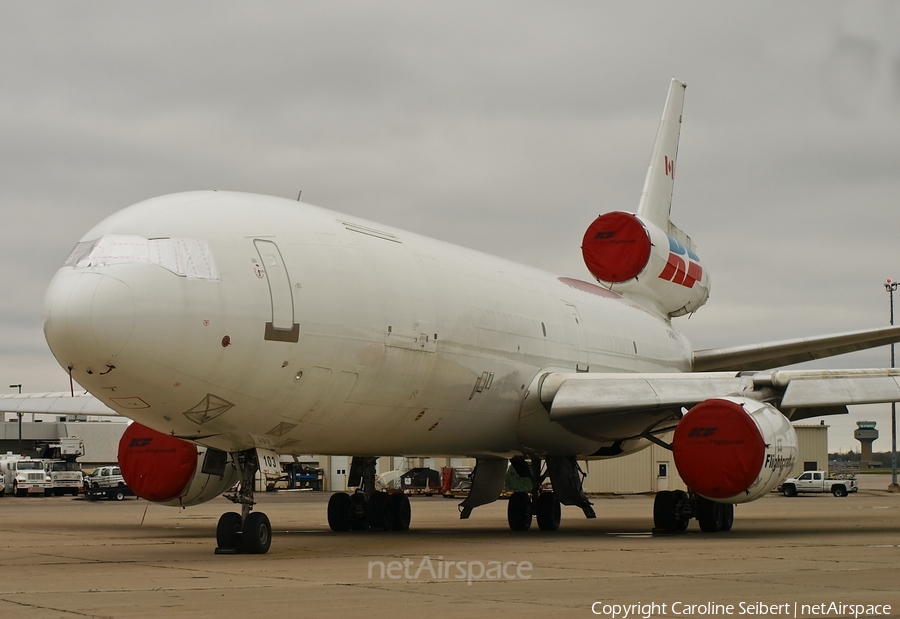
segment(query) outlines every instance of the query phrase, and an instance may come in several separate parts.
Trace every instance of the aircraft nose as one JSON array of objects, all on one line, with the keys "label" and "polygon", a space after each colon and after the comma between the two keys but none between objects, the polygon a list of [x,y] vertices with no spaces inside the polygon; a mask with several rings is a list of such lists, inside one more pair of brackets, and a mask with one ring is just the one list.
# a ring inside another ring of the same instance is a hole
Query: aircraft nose
[{"label": "aircraft nose", "polygon": [[92,272],[59,271],[51,283],[45,296],[44,330],[46,339],[53,353],[62,365],[90,370],[114,364],[115,357],[122,351],[132,335],[135,322],[135,306],[132,292],[126,283],[107,274]]}]

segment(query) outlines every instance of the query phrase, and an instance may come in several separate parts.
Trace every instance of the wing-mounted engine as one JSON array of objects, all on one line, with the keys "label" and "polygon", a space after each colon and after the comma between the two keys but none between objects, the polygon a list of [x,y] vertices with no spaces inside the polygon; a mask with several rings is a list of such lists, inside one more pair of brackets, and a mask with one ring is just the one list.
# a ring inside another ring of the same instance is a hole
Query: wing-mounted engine
[{"label": "wing-mounted engine", "polygon": [[797,458],[797,439],[795,431],[786,417],[771,405],[748,398],[738,397],[723,397],[705,400],[688,411],[678,424],[672,442],[675,464],[684,482],[699,495],[720,503],[746,503],[760,498],[780,484],[791,470]]},{"label": "wing-mounted engine", "polygon": [[614,211],[600,216],[588,227],[582,242],[583,258],[588,269],[600,283],[628,297],[649,300],[668,316],[674,317],[693,312],[705,303],[709,295],[709,275],[694,250],[690,239],[670,223],[668,233],[641,216],[625,212]]},{"label": "wing-mounted engine", "polygon": [[137,423],[132,423],[126,430],[119,443],[118,458],[123,477],[130,488],[136,495],[147,500],[170,506],[183,507],[199,504],[215,498],[233,486],[239,479],[239,474],[230,453],[200,446],[163,434]]}]

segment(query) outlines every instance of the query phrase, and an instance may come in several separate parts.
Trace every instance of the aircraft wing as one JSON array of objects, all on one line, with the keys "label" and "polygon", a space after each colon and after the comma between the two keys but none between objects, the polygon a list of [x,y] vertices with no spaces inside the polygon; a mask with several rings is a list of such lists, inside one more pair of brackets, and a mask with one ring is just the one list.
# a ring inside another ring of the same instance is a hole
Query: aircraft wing
[{"label": "aircraft wing", "polygon": [[856,331],[830,335],[734,347],[700,350],[693,353],[693,371],[698,372],[706,372],[724,370],[763,370],[867,349],[900,342],[900,326]]},{"label": "aircraft wing", "polygon": [[0,412],[24,413],[64,415],[119,416],[116,412],[106,406],[96,398],[90,395],[79,393],[73,395],[68,392],[49,392],[45,393],[11,394],[0,395]]},{"label": "aircraft wing", "polygon": [[[900,401],[900,369],[858,369],[854,370],[781,370],[752,372],[652,373],[620,374],[548,373],[541,382],[540,397],[552,420],[560,422],[597,423],[609,420],[621,425],[623,417],[633,416],[638,424],[650,419],[680,418],[682,408],[689,408],[707,399],[729,396],[743,396],[771,403],[793,421],[816,416],[846,413],[846,405],[891,402]],[[635,426],[633,435],[639,435],[644,431]]]}]

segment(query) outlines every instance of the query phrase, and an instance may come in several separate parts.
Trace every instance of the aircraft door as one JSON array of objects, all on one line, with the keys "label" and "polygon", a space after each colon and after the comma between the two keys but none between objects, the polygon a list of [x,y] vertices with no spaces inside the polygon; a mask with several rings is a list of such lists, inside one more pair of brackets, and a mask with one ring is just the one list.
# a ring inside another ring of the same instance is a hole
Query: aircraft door
[{"label": "aircraft door", "polygon": [[265,339],[275,341],[299,342],[299,324],[295,323],[293,296],[291,284],[287,268],[280,251],[273,241],[261,239],[254,239],[254,243],[261,262],[262,269],[267,280],[271,304],[271,321],[265,324]]},{"label": "aircraft door", "polygon": [[574,340],[572,343],[574,347],[576,356],[576,372],[589,372],[589,365],[588,350],[585,331],[580,315],[576,306],[570,303],[565,303],[567,310],[572,321],[574,321],[574,325],[569,325],[573,328]]}]

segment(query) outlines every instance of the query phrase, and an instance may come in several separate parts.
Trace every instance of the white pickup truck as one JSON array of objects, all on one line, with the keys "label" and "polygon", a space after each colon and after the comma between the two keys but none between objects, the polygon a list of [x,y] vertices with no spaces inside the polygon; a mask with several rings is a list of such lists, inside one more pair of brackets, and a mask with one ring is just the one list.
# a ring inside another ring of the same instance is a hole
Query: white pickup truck
[{"label": "white pickup truck", "polygon": [[784,480],[779,488],[785,497],[793,497],[801,493],[831,493],[836,497],[846,497],[849,493],[858,491],[856,480],[851,478],[845,479],[830,478],[825,471],[806,471],[797,478],[789,478]]}]

